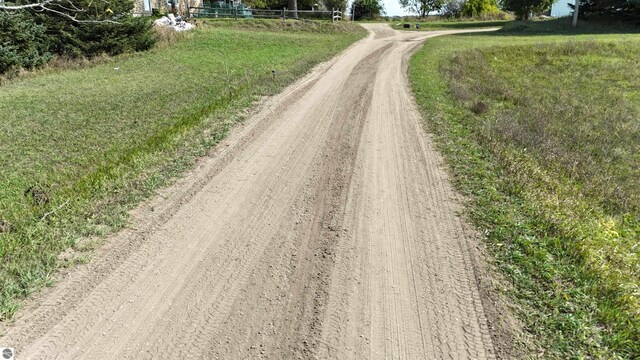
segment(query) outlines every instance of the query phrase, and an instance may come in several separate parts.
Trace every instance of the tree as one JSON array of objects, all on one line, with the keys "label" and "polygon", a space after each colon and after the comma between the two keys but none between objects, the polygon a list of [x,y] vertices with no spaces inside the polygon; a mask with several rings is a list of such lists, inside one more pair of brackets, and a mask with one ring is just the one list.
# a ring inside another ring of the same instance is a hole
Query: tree
[{"label": "tree", "polygon": [[[333,8],[346,10],[346,0],[296,0],[297,10],[309,10],[314,9],[318,10],[322,9],[329,10]],[[290,3],[290,0],[243,0],[243,2],[248,8],[263,9],[276,9],[281,10],[286,7],[287,8],[293,10],[293,4]]]},{"label": "tree", "polygon": [[460,17],[462,13],[462,9],[465,3],[464,0],[445,0],[444,4],[441,10],[442,16],[449,18],[456,18]]},{"label": "tree", "polygon": [[496,13],[499,11],[495,0],[467,0],[464,4],[462,8],[462,15],[469,17],[473,17],[478,16],[484,14]]},{"label": "tree", "polygon": [[133,0],[68,0],[16,0],[16,3],[1,3],[0,12],[5,19],[0,32],[0,54],[3,64],[0,68],[0,73],[19,67],[32,68],[40,65],[55,55],[59,55],[72,58],[83,57],[90,58],[101,54],[114,55],[122,53],[148,50],[155,44],[156,38],[151,30],[152,24],[149,18],[135,18],[130,15],[133,8]]},{"label": "tree", "polygon": [[46,28],[47,38],[51,51],[59,55],[70,57],[93,57],[102,53],[109,55],[146,50],[153,46],[155,39],[151,30],[152,24],[149,18],[140,17],[136,18],[130,16],[134,6],[132,0],[98,0],[59,0],[67,2],[58,4],[63,7],[54,11],[30,11],[31,18],[38,24]]},{"label": "tree", "polygon": [[438,11],[442,8],[444,4],[444,0],[400,0],[400,5],[404,8],[411,12],[416,14],[423,18],[431,12],[434,11]]},{"label": "tree", "polygon": [[293,12],[293,17],[297,19],[298,17],[298,12],[297,14],[298,6],[297,0],[288,0],[288,10],[294,11]]},{"label": "tree", "polygon": [[347,7],[347,1],[345,0],[324,0],[323,2],[326,9],[331,10],[332,8],[336,9],[345,10]]},{"label": "tree", "polygon": [[52,55],[49,50],[49,46],[46,40],[45,27],[35,24],[31,19],[20,14],[9,15],[8,13],[0,11],[0,74],[12,71],[17,71],[21,68],[30,69],[42,65],[51,59]]},{"label": "tree", "polygon": [[351,7],[352,20],[373,19],[378,17],[384,13],[384,9],[382,4],[377,0],[354,0]]},{"label": "tree", "polygon": [[[95,23],[106,22],[117,23],[113,20],[104,18],[103,19],[91,18],[91,16],[78,16],[88,12],[86,8],[78,7],[75,1],[67,0],[43,0],[41,1],[23,1],[13,4],[8,4],[4,2],[0,3],[0,11],[13,12],[27,10],[37,12],[43,12],[57,15],[77,23]],[[101,2],[106,5],[106,0]],[[114,14],[112,10],[110,14]]]},{"label": "tree", "polygon": [[540,13],[549,9],[556,0],[504,0],[503,5],[505,10],[513,11],[515,15],[517,20],[528,20],[531,13]]},{"label": "tree", "polygon": [[[585,16],[587,17],[591,15],[599,15],[623,18],[636,21],[640,20],[640,0],[579,0],[578,13],[580,17]],[[569,5],[570,7],[575,9],[576,5]]]}]

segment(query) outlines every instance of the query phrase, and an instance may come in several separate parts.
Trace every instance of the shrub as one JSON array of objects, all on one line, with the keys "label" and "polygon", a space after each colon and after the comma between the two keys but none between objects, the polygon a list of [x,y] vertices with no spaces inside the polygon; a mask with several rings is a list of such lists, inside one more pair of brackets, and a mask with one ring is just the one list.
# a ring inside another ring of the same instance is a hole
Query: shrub
[{"label": "shrub", "polygon": [[462,8],[462,15],[469,17],[476,17],[483,14],[489,14],[496,13],[499,11],[495,0],[467,0],[464,4]]},{"label": "shrub", "polygon": [[47,19],[44,23],[49,33],[48,40],[53,52],[62,56],[74,58],[91,58],[101,54],[115,55],[123,53],[147,50],[154,45],[156,38],[151,31],[151,23],[141,18],[124,20],[120,24],[102,23],[79,24]]},{"label": "shrub", "polygon": [[[135,18],[130,15],[133,8],[133,2],[129,0],[96,1],[88,0],[74,0],[70,8],[76,7],[84,11],[69,13],[79,20],[99,21],[97,22],[76,22],[61,14],[46,11],[36,12],[23,11],[17,12],[0,12],[0,75],[12,69],[26,68],[28,69],[40,66],[48,61],[56,54],[66,58],[92,58],[101,54],[114,55],[130,52],[149,50],[157,40],[156,34],[151,31],[152,25],[150,18]],[[62,8],[57,11],[67,11]]]},{"label": "shrub", "polygon": [[12,14],[4,12],[0,12],[0,74],[5,73],[10,70],[24,68],[30,69],[41,65],[48,61],[51,57],[48,47],[44,27],[36,24],[28,18],[18,13]]},{"label": "shrub", "polygon": [[60,44],[65,52],[75,52],[87,57],[93,57],[103,53],[110,55],[132,52],[148,50],[154,45],[156,38],[151,31],[152,23],[146,19],[142,18],[131,18],[119,24],[111,24],[107,23],[99,24],[83,24],[74,28],[74,39],[65,44]]},{"label": "shrub", "polygon": [[152,24],[150,18],[134,18],[129,15],[133,9],[133,2],[129,0],[98,1],[74,0],[74,6],[86,10],[78,15],[79,20],[117,21],[117,23],[104,22],[100,23],[77,23],[57,14],[46,12],[32,14],[35,21],[47,29],[48,38],[52,51],[60,55],[72,57],[86,57],[90,58],[103,53],[110,55],[116,55],[121,53],[148,50],[155,42],[155,37],[151,30]]}]

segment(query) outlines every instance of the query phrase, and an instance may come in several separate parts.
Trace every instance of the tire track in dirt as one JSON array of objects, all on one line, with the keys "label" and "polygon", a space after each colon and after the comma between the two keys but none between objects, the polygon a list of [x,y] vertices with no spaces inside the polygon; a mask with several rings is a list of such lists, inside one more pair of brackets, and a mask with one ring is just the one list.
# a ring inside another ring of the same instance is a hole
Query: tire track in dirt
[{"label": "tire track in dirt", "polygon": [[21,359],[58,358],[206,358],[235,359],[258,358],[494,358],[496,354],[477,281],[473,236],[458,214],[460,210],[439,156],[422,127],[405,78],[407,58],[426,38],[454,31],[430,33],[396,32],[383,25],[367,25],[371,35],[263,104],[185,178],[134,212],[134,227],[110,238],[90,263],[71,272],[52,289],[40,295],[7,326],[0,343],[15,346]]}]

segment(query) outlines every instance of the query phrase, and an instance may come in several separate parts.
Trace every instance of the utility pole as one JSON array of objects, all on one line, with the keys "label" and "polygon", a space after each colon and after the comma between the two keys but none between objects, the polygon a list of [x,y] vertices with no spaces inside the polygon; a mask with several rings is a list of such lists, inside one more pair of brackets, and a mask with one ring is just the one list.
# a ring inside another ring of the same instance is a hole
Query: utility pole
[{"label": "utility pole", "polygon": [[576,28],[577,26],[578,17],[579,7],[579,1],[581,0],[575,0],[574,11],[572,23],[572,28]]}]

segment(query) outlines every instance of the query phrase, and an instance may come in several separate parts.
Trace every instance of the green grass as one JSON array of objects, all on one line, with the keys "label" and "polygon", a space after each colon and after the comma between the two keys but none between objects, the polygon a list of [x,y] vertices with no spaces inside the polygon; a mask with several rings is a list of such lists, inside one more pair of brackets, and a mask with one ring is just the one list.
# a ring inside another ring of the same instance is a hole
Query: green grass
[{"label": "green grass", "polygon": [[520,36],[565,35],[594,34],[594,35],[613,34],[636,34],[640,32],[640,27],[633,21],[623,19],[591,17],[588,22],[579,19],[577,28],[571,28],[572,17],[557,18],[559,19],[547,20],[517,21],[507,22],[499,34],[510,36],[516,33]]},{"label": "green grass", "polygon": [[[600,25],[582,24],[576,35],[553,35],[574,32],[566,27],[566,20],[546,23],[522,23],[497,33],[463,35],[437,38],[427,42],[411,61],[410,74],[412,86],[427,123],[448,161],[457,186],[469,199],[469,216],[483,232],[496,264],[510,284],[505,291],[514,301],[516,312],[533,341],[523,343],[530,355],[548,358],[637,358],[640,354],[640,236],[640,65],[640,34],[601,34],[606,28]],[[634,32],[620,27],[614,33]]]},{"label": "green grass", "polygon": [[366,34],[360,26],[277,21],[227,22],[200,22],[199,30],[179,36],[177,41],[149,52],[119,57],[100,65],[78,70],[47,70],[21,78],[1,87],[0,95],[0,245],[0,319],[10,318],[19,307],[20,300],[42,285],[48,284],[57,267],[69,265],[58,257],[61,251],[70,248],[78,250],[78,239],[103,235],[126,225],[128,210],[157,187],[164,185],[190,166],[196,158],[224,137],[230,127],[243,118],[238,114],[262,96],[274,94],[318,63],[329,58]]},{"label": "green grass", "polygon": [[255,31],[257,30],[277,32],[302,32],[307,33],[311,32],[316,33],[332,34],[338,32],[353,32],[356,27],[352,24],[348,22],[337,22],[333,23],[329,20],[315,20],[311,21],[305,20],[286,20],[286,21],[267,19],[213,19],[202,20],[198,19],[198,22],[202,21],[207,27],[214,28]]},{"label": "green grass", "polygon": [[[402,22],[398,22],[391,25],[394,29],[401,30],[414,30],[423,31],[446,30],[471,29],[481,28],[502,27],[509,23],[511,21],[505,20],[477,21],[470,20],[468,21],[424,21],[410,22],[406,21]],[[408,23],[412,26],[408,29],[402,28],[404,23]],[[416,23],[420,25],[420,29],[415,28]]]}]

